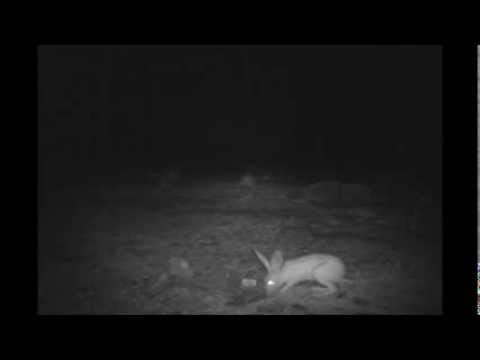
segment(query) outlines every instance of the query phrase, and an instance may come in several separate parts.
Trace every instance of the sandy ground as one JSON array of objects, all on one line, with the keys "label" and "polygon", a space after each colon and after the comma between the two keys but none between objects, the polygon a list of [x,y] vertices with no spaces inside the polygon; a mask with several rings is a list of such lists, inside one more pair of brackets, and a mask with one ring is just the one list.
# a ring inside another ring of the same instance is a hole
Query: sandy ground
[{"label": "sandy ground", "polygon": [[[298,186],[281,184],[271,181],[247,183],[232,179],[205,179],[197,182],[182,182],[168,189],[154,185],[124,184],[96,186],[62,190],[42,204],[39,214],[38,291],[38,310],[40,314],[354,314],[440,314],[442,310],[441,291],[441,240],[438,235],[422,234],[408,230],[399,214],[381,207],[353,205],[338,207],[313,202],[299,196]],[[265,297],[262,282],[266,272],[249,247],[253,246],[268,255],[280,248],[287,259],[310,253],[329,253],[340,257],[346,263],[349,282],[342,283],[337,294],[325,295],[314,291],[309,283],[299,285],[283,297]],[[178,257],[188,262],[190,275],[172,274],[168,261]],[[256,279],[258,286],[246,289],[241,286],[241,278]]]}]

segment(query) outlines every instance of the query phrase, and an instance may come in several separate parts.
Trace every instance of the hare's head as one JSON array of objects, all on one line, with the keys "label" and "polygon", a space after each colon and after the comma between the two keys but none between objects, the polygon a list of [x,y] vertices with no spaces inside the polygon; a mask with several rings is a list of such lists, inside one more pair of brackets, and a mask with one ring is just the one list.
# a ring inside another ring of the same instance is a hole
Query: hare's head
[{"label": "hare's head", "polygon": [[282,253],[280,250],[276,250],[272,255],[270,262],[268,260],[265,256],[258,251],[254,249],[255,253],[261,262],[266,268],[268,273],[265,279],[265,289],[267,294],[272,294],[278,290],[284,285],[284,281],[282,277],[282,267],[284,262]]}]

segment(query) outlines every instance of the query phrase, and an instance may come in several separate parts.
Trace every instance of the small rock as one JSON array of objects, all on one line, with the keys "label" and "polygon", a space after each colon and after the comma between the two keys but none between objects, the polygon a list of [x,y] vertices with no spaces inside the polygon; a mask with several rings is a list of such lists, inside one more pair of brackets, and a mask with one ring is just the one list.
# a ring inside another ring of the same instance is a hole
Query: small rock
[{"label": "small rock", "polygon": [[241,286],[244,288],[247,288],[256,287],[257,283],[257,281],[258,280],[254,279],[243,278],[241,282]]},{"label": "small rock", "polygon": [[193,272],[190,267],[187,261],[181,258],[178,258],[174,257],[169,259],[169,273],[174,276],[185,279],[189,279],[193,277]]}]

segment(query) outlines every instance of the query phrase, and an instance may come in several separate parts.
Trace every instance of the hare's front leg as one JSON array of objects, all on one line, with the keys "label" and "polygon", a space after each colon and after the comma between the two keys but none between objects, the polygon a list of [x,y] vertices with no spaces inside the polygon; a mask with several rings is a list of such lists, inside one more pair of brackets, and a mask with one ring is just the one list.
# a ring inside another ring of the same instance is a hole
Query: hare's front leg
[{"label": "hare's front leg", "polygon": [[297,284],[298,281],[291,281],[289,282],[288,282],[281,288],[280,293],[284,294],[287,290],[296,284]]}]

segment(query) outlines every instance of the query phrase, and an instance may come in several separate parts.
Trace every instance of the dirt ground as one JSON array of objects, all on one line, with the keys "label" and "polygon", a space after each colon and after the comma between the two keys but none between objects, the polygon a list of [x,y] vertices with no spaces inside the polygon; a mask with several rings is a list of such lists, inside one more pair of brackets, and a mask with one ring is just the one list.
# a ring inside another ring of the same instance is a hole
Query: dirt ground
[{"label": "dirt ground", "polygon": [[[157,184],[117,183],[59,190],[41,204],[39,211],[38,270],[38,313],[43,314],[278,314],[292,315],[315,314],[440,314],[442,310],[441,240],[437,234],[415,232],[408,228],[401,213],[381,206],[354,204],[339,206],[312,201],[301,194],[301,186],[268,180],[242,181],[238,178],[222,179],[212,177],[194,181],[182,181],[167,189]],[[262,281],[267,273],[250,248],[254,247],[269,256],[276,249],[281,249],[287,259],[311,253],[328,253],[340,257],[346,264],[348,282],[340,284],[340,291],[331,295],[316,294],[309,283],[299,285],[283,296],[266,297]],[[171,259],[183,259],[188,265],[188,273],[172,272]],[[242,288],[243,278],[257,280],[257,286]]]}]

